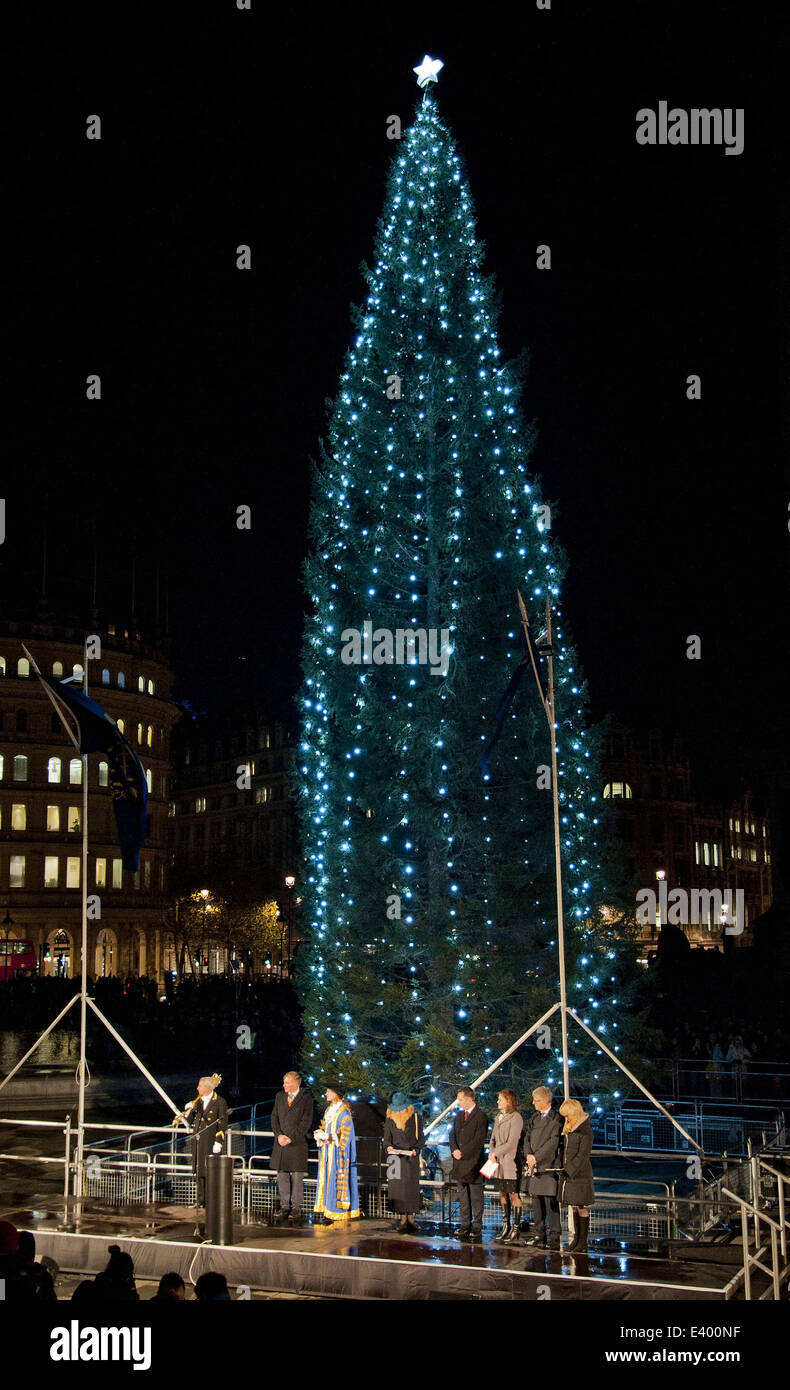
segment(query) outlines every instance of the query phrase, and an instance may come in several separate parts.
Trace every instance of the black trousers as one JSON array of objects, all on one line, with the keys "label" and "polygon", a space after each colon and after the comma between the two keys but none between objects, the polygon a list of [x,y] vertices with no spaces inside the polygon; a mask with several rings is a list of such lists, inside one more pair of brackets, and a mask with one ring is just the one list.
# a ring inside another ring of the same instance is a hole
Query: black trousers
[{"label": "black trousers", "polygon": [[481,1228],[484,1203],[484,1189],[482,1181],[478,1182],[464,1182],[456,1181],[457,1198],[459,1203],[461,1224],[464,1229],[470,1227]]},{"label": "black trousers", "polygon": [[559,1202],[556,1196],[533,1195],[530,1199],[532,1203],[536,1229],[546,1231],[548,1216],[548,1228],[549,1234],[559,1237],[561,1233],[561,1224]]}]

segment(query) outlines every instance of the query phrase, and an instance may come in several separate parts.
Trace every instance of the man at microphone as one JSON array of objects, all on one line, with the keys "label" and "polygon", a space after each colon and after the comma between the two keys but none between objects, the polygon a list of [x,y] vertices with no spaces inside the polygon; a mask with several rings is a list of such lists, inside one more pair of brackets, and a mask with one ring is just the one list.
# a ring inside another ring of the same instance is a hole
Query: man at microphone
[{"label": "man at microphone", "polygon": [[205,1206],[206,1162],[209,1153],[217,1154],[221,1152],[228,1121],[228,1109],[226,1101],[217,1094],[216,1087],[222,1079],[219,1074],[200,1078],[197,1087],[198,1096],[185,1111],[185,1117],[192,1127],[192,1149],[193,1169],[197,1178],[196,1206]]}]

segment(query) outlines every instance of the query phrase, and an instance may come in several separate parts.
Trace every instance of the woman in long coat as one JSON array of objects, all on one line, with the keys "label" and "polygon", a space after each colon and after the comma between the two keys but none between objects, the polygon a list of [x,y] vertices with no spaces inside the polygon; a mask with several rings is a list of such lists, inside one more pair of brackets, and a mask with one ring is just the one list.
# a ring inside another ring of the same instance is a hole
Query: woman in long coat
[{"label": "woman in long coat", "polygon": [[515,1093],[510,1089],[499,1092],[497,1101],[498,1111],[494,1119],[489,1145],[489,1158],[496,1161],[499,1167],[494,1183],[498,1190],[502,1209],[503,1225],[495,1239],[504,1243],[519,1243],[522,1204],[518,1191],[522,1165],[520,1149],[524,1125],[523,1118],[518,1109],[518,1100]]},{"label": "woman in long coat", "polygon": [[563,1169],[560,1199],[574,1210],[574,1239],[566,1248],[569,1252],[586,1253],[589,1228],[589,1208],[594,1200],[594,1175],[590,1158],[593,1142],[593,1133],[589,1117],[578,1100],[568,1099],[560,1105],[560,1114],[565,1115]]},{"label": "woman in long coat", "polygon": [[[404,1232],[416,1232],[412,1216],[420,1210],[421,1198],[419,1183],[419,1153],[425,1142],[422,1122],[413,1105],[404,1092],[395,1092],[387,1110],[382,1142],[387,1154],[388,1207],[401,1216],[397,1230]],[[408,1153],[397,1152],[405,1149]]]},{"label": "woman in long coat", "polygon": [[320,1128],[313,1133],[319,1148],[319,1165],[315,1204],[316,1224],[328,1223],[360,1217],[356,1160],[356,1146],[354,1124],[350,1108],[344,1098],[345,1088],[338,1082],[331,1082],[326,1089],[327,1106]]}]

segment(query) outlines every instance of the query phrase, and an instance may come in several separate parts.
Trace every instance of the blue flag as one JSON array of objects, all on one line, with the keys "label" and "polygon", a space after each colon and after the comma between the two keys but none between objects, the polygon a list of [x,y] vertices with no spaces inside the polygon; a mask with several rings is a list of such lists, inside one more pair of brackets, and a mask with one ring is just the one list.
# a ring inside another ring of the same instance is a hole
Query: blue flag
[{"label": "blue flag", "polygon": [[547,702],[548,692],[545,669],[542,659],[542,649],[534,642],[523,604],[519,594],[519,600],[524,618],[524,628],[526,651],[508,684],[496,712],[494,734],[481,760],[481,768],[484,778],[490,777],[492,753],[501,736],[506,718],[514,701],[519,686],[526,671],[532,669],[538,684],[540,694],[545,709]]},{"label": "blue flag", "polygon": [[104,753],[108,760],[109,780],[123,865],[130,873],[139,871],[139,853],[148,831],[148,789],[143,767],[136,753],[115,722],[100,706],[72,684],[58,682],[45,677],[41,677],[77,723],[80,752],[87,754],[98,752]]}]

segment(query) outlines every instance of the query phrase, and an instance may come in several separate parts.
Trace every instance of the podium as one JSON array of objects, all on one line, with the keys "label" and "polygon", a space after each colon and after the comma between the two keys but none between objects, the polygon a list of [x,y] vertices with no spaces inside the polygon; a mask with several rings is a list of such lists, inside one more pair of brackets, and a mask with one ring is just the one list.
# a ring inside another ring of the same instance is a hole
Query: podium
[{"label": "podium", "polygon": [[208,1155],[206,1162],[206,1240],[215,1245],[229,1245],[233,1243],[233,1160],[230,1155]]}]

